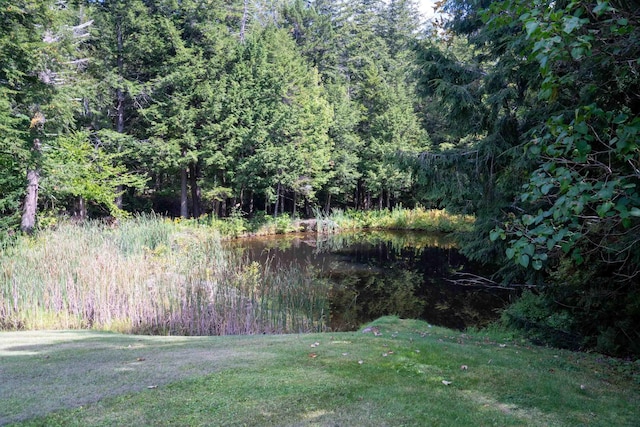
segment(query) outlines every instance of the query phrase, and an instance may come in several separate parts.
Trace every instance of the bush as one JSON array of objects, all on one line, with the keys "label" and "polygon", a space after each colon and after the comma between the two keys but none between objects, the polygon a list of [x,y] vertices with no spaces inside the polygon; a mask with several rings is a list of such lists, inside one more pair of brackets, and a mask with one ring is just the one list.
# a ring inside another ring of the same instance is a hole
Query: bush
[{"label": "bush", "polygon": [[577,350],[583,346],[583,341],[579,335],[575,333],[575,326],[574,319],[568,311],[559,307],[544,294],[535,294],[530,291],[525,291],[518,300],[504,310],[501,317],[501,323],[508,329],[524,331],[528,339],[537,344],[547,344],[552,346]]}]

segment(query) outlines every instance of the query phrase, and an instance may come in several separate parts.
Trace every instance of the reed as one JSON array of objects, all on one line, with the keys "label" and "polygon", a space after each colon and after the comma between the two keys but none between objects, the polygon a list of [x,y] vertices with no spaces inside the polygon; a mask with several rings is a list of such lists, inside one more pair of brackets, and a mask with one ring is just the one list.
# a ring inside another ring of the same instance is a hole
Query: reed
[{"label": "reed", "polygon": [[44,231],[36,237],[24,237],[0,251],[0,329],[32,329],[88,328],[124,332],[161,334],[210,335],[301,332],[324,330],[327,303],[325,284],[314,278],[313,272],[292,268],[271,269],[226,252],[221,248],[219,232],[209,226],[185,225],[153,216],[142,216],[122,223],[115,229],[100,223],[94,223],[82,226],[63,224],[56,229]]},{"label": "reed", "polygon": [[376,229],[434,231],[447,233],[452,232],[466,232],[472,229],[475,219],[473,215],[454,214],[442,209],[426,209],[419,206],[412,209],[407,209],[399,206],[392,209],[362,211],[350,210],[334,210],[326,219],[331,220],[337,230]]}]

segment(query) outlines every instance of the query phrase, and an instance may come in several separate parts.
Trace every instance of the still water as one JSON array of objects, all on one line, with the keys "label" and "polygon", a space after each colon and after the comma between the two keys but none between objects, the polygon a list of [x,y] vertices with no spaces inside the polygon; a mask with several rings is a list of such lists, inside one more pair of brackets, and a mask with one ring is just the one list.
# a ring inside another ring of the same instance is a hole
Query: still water
[{"label": "still water", "polygon": [[442,234],[406,232],[382,232],[372,231],[329,235],[310,233],[247,238],[226,243],[227,248],[241,254],[252,262],[258,262],[276,271],[302,268],[330,281],[329,294],[329,314],[326,320],[330,330],[337,331],[353,330],[383,315],[396,315],[403,318],[420,318],[432,324],[461,330],[470,327],[481,327],[498,318],[500,309],[504,307],[512,296],[510,291],[477,286],[460,285],[453,281],[461,273],[476,274],[479,269],[458,252],[451,237]]}]

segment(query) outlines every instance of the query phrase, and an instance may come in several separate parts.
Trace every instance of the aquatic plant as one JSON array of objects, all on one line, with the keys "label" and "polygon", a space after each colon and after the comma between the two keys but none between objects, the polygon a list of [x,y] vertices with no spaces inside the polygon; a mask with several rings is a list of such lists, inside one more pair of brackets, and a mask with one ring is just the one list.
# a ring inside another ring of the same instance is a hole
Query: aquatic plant
[{"label": "aquatic plant", "polygon": [[272,333],[318,331],[323,329],[326,310],[326,291],[321,283],[299,269],[282,269],[277,272],[222,250],[219,233],[210,227],[195,227],[152,216],[142,216],[122,223],[117,229],[97,222],[81,226],[64,224],[54,230],[46,230],[36,237],[25,237],[0,252],[0,329],[34,329],[89,328],[129,332],[191,335]]}]

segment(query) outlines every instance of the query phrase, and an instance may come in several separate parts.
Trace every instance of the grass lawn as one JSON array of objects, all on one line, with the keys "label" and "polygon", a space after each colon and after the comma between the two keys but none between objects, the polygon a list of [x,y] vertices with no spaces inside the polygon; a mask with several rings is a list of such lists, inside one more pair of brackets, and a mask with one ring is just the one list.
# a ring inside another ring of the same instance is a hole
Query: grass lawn
[{"label": "grass lawn", "polygon": [[0,424],[30,425],[125,426],[150,425],[329,426],[640,426],[640,364],[606,358],[601,356],[538,347],[431,327],[424,322],[385,317],[371,324],[369,332],[300,335],[201,337],[134,336],[90,331],[0,332]]}]

